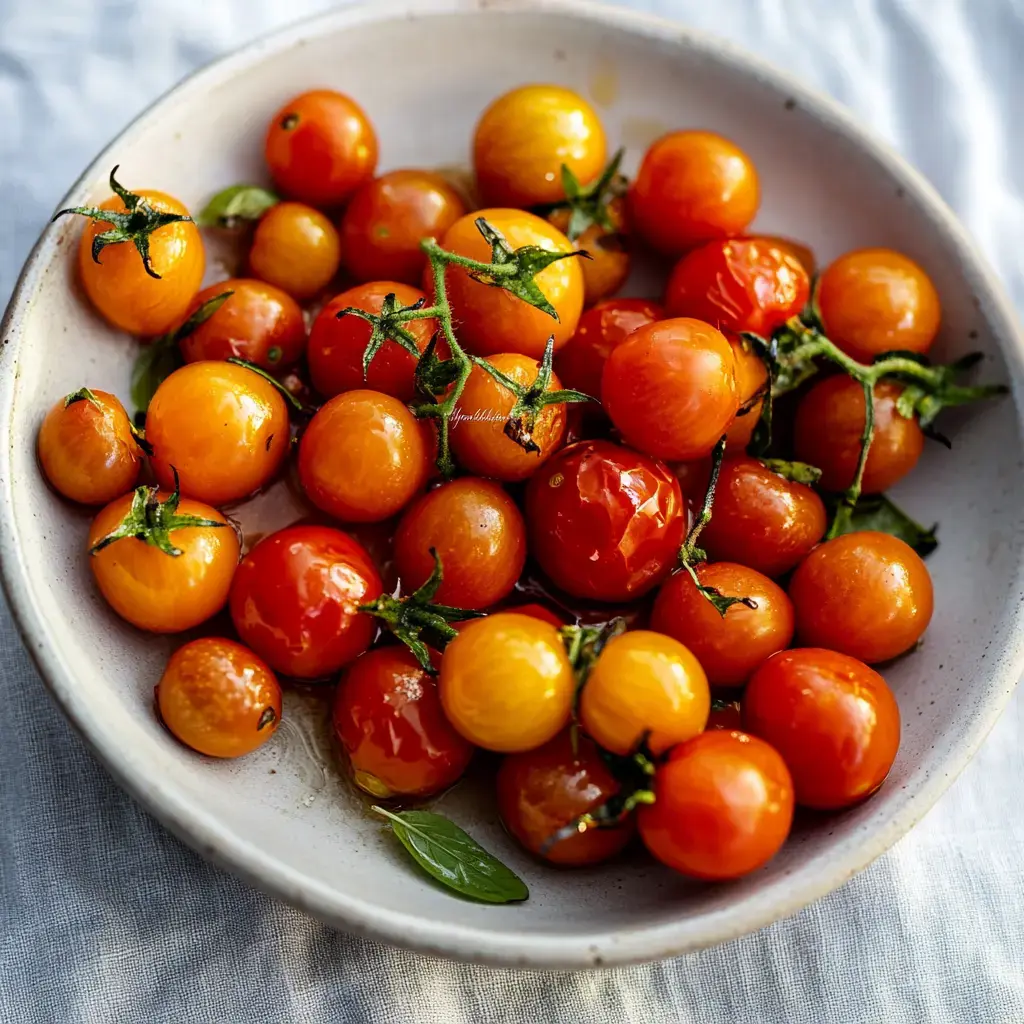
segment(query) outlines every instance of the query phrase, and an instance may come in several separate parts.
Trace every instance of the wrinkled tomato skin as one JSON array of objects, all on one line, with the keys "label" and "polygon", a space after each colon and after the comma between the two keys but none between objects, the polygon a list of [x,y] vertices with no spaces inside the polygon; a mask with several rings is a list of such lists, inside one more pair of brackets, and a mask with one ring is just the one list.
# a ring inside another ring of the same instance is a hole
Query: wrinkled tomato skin
[{"label": "wrinkled tomato skin", "polygon": [[386,799],[398,796],[423,797],[436,794],[454,784],[464,773],[472,757],[474,748],[450,725],[443,712],[435,679],[428,674],[405,647],[388,645],[363,653],[346,669],[335,695],[332,716],[334,733],[348,757],[356,784],[374,797]]},{"label": "wrinkled tomato skin", "polygon": [[750,442],[761,415],[764,395],[768,388],[768,371],[764,361],[747,338],[733,332],[725,331],[725,335],[732,349],[735,360],[735,377],[739,407],[735,418],[726,430],[726,453],[744,452]]},{"label": "wrinkled tomato skin", "polygon": [[599,863],[616,855],[627,845],[635,831],[635,823],[631,817],[613,828],[593,828],[561,840],[545,851],[545,844],[552,835],[581,815],[598,807],[618,792],[620,787],[604,764],[596,747],[588,738],[580,735],[575,753],[567,729],[544,745],[531,751],[509,755],[503,760],[497,776],[497,802],[502,821],[506,828],[527,850],[551,863],[566,866],[581,866]]},{"label": "wrinkled tomato skin", "polygon": [[785,236],[769,235],[757,235],[757,239],[762,242],[767,243],[783,251],[800,263],[809,278],[813,278],[817,269],[817,262],[811,247],[797,240]]},{"label": "wrinkled tomato skin", "polygon": [[679,483],[663,463],[605,440],[582,441],[557,453],[529,482],[526,498],[526,516],[530,534],[530,551],[553,582],[572,596],[610,602],[630,600],[650,590],[669,574],[675,564],[687,520]]},{"label": "wrinkled tomato skin", "polygon": [[[600,224],[591,224],[572,242],[576,249],[587,252],[590,258],[582,260],[580,264],[584,280],[584,305],[589,307],[620,289],[628,277],[631,263],[629,236],[626,231],[624,205],[621,199],[616,198],[607,204],[606,209],[612,230]],[[558,208],[548,215],[547,220],[560,231],[567,234],[571,215],[566,208]]]},{"label": "wrinkled tomato skin", "polygon": [[249,255],[249,269],[254,276],[279,288],[297,300],[311,299],[327,287],[338,271],[341,255],[338,233],[330,219],[318,210],[300,203],[281,202],[266,212],[257,225]]},{"label": "wrinkled tomato skin", "polygon": [[359,605],[373,601],[382,591],[382,582],[367,552],[347,534],[330,527],[297,524],[262,539],[240,563],[230,594],[230,612],[239,637],[274,669],[290,677],[316,680],[335,672],[367,649],[377,630],[376,620],[357,609]]},{"label": "wrinkled tomato skin", "polygon": [[880,787],[895,760],[900,740],[900,716],[896,700],[882,676],[856,659],[830,650],[803,648],[783,652],[768,660],[753,676],[742,699],[744,728],[766,740],[780,752],[792,774],[797,804],[814,809],[835,811],[865,799]]}]

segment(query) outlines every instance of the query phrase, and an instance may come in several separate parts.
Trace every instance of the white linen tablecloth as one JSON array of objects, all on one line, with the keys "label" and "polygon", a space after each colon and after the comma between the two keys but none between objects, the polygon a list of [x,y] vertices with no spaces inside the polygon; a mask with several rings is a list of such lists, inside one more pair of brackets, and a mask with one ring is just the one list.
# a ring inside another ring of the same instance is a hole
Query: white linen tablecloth
[{"label": "white linen tablecloth", "polygon": [[[0,608],[0,1021],[99,1024],[234,1024],[238,1022],[525,1022],[699,1022],[703,1024],[919,1024],[1020,1024],[1024,1019],[1024,702],[1015,700],[973,763],[922,824],[865,873],[794,918],[720,948],[646,967],[577,974],[502,971],[443,962],[340,934],[247,887],[178,843],[113,784],[47,697],[4,608]],[[928,176],[969,227],[1024,313],[1024,0],[634,0],[636,5],[720,34],[791,70],[843,102],[896,146]],[[30,247],[64,190],[99,147],[151,100],[192,69],[260,33],[330,5],[323,0],[0,0],[0,300],[5,301]]]}]

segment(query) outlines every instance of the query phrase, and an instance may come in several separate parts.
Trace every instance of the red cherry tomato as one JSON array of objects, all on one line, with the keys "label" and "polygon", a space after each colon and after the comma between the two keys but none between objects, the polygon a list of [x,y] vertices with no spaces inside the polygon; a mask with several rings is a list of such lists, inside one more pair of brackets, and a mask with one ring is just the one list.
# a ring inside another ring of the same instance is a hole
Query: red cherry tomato
[{"label": "red cherry tomato", "polygon": [[768,387],[768,372],[764,361],[746,337],[725,330],[725,335],[732,349],[735,360],[735,374],[739,407],[736,417],[726,430],[726,451],[730,453],[745,451],[750,442],[761,415],[764,395]]},{"label": "red cherry tomato", "polygon": [[734,731],[741,730],[742,726],[741,706],[739,701],[728,701],[720,699],[712,699],[706,730],[717,730]]}]

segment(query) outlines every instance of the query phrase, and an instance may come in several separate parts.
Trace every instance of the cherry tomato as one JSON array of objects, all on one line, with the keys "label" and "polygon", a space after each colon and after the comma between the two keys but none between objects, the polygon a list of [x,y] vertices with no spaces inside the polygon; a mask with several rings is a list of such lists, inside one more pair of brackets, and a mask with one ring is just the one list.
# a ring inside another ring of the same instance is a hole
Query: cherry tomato
[{"label": "cherry tomato", "polygon": [[[181,553],[173,556],[137,537],[124,537],[99,550],[89,558],[89,564],[99,589],[109,604],[120,616],[139,628],[157,633],[175,633],[197,626],[218,612],[225,604],[239,558],[239,537],[220,513],[206,504],[182,497],[176,514],[214,521],[222,526],[194,526],[171,530],[170,541]],[[128,492],[98,512],[90,528],[87,546],[90,550],[119,526],[131,510],[134,495]],[[170,496],[161,492],[160,501]]]},{"label": "cherry tomato", "polygon": [[840,257],[827,267],[820,278],[817,300],[826,333],[837,346],[859,361],[869,363],[880,353],[896,350],[924,353],[929,350],[938,332],[941,316],[939,297],[929,277],[919,265],[907,257],[887,248],[855,250]]},{"label": "cherry tomato", "polygon": [[763,359],[757,352],[751,342],[741,335],[729,331],[723,332],[729,342],[735,359],[735,375],[739,407],[736,417],[726,431],[727,440],[726,447],[727,452],[743,452],[749,444],[761,415],[763,403],[762,395],[768,390],[768,371]]},{"label": "cherry tomato", "polygon": [[702,563],[695,570],[701,585],[710,587],[727,597],[748,597],[757,604],[753,609],[741,604],[730,605],[724,616],[704,597],[686,572],[678,572],[664,583],[658,593],[649,624],[653,630],[667,634],[686,646],[698,658],[712,686],[741,686],[756,668],[771,655],[789,646],[794,632],[794,613],[790,600],[779,586],[757,571],[730,562]]},{"label": "cherry tomato", "polygon": [[528,603],[508,607],[502,610],[509,612],[531,616],[549,623],[557,628],[561,628],[567,624],[566,619],[547,607],[538,603]]},{"label": "cherry tomato", "polygon": [[718,699],[713,699],[706,729],[711,730],[737,731],[742,728],[741,706],[739,701],[729,701]]},{"label": "cherry tomato", "polygon": [[[533,279],[559,316],[557,320],[507,291],[475,280],[466,269],[453,265],[446,268],[446,290],[460,342],[470,351],[479,355],[518,352],[538,359],[542,357],[548,338],[553,336],[555,351],[561,348],[575,332],[583,306],[583,277],[579,258],[558,260],[539,272]],[[443,249],[483,262],[491,262],[491,248],[476,227],[475,220],[482,217],[503,235],[513,250],[530,244],[554,252],[571,252],[573,243],[545,220],[525,211],[509,209],[485,209],[463,216],[444,234]],[[428,294],[432,291],[432,284],[426,281]]]},{"label": "cherry tomato", "polygon": [[[528,451],[505,434],[504,428],[516,400],[513,394],[480,366],[474,366],[458,402],[451,426],[451,446],[460,465],[470,472],[505,481],[519,481],[530,477],[556,451],[564,438],[566,419],[564,404],[545,404],[537,417],[531,434],[533,443],[540,450]],[[488,357],[487,362],[518,384],[529,387],[537,377],[540,364],[530,357],[515,353],[507,353]],[[561,390],[562,384],[553,373],[546,391]]]},{"label": "cherry tomato", "polygon": [[604,364],[613,350],[624,342],[635,329],[665,318],[664,312],[658,304],[650,300],[634,298],[616,298],[599,302],[582,314],[575,334],[558,354],[556,365],[559,375],[566,386],[598,398],[601,393],[601,380]]},{"label": "cherry tomato", "polygon": [[198,293],[186,312],[185,320],[194,313],[206,302],[228,291],[233,293],[207,320],[183,339],[180,346],[185,362],[226,359],[230,357],[242,358],[273,372],[289,367],[300,359],[306,346],[306,331],[301,308],[287,293],[268,283],[251,279],[229,279],[211,286]]},{"label": "cherry tomato", "polygon": [[[599,224],[591,224],[573,242],[576,249],[586,251],[590,257],[581,262],[584,284],[584,304],[590,306],[617,291],[625,282],[629,273],[631,260],[625,225],[624,205],[621,199],[613,199],[606,207],[611,225],[611,230]],[[563,207],[552,211],[546,219],[560,231],[567,234],[570,220],[569,210]]]},{"label": "cherry tomato", "polygon": [[230,611],[238,635],[278,672],[303,679],[316,679],[329,675],[365,651],[376,633],[376,621],[368,614],[357,611],[359,606],[374,601],[382,592],[381,578],[364,548],[345,532],[324,526],[296,524],[263,538],[244,558],[238,568],[230,596]]},{"label": "cherry tomato", "polygon": [[410,593],[426,581],[435,565],[429,549],[435,548],[442,564],[443,579],[436,596],[437,602],[469,609],[481,609],[493,605],[511,592],[522,571],[526,555],[525,525],[521,514],[513,501],[497,483],[477,478],[463,477],[442,485],[423,496],[409,508],[402,518],[395,536],[395,560],[404,590]]},{"label": "cherry tomato", "polygon": [[351,274],[359,281],[394,280],[414,285],[420,281],[427,261],[420,247],[421,240],[428,237],[441,238],[454,222],[467,213],[463,198],[441,175],[424,170],[395,170],[361,186],[348,204],[340,226],[345,265]]},{"label": "cherry tomato", "polygon": [[561,840],[545,851],[545,844],[554,833],[605,802],[619,791],[619,785],[604,764],[594,743],[580,735],[575,752],[567,729],[539,748],[507,756],[502,762],[497,777],[497,797],[499,812],[506,828],[526,849],[552,863],[568,866],[580,866],[598,863],[614,856],[626,846],[635,832],[632,816],[616,827],[590,829]]},{"label": "cherry tomato", "polygon": [[893,764],[900,741],[900,717],[897,702],[883,677],[855,658],[828,650],[807,648],[781,652],[765,662],[752,678],[744,695],[742,706],[745,727],[774,746],[784,758],[793,779],[797,804],[816,809],[840,809],[864,799],[879,788]]},{"label": "cherry tomato", "polygon": [[624,633],[608,642],[586,679],[579,702],[580,721],[586,733],[607,750],[621,755],[630,754],[645,737],[652,754],[659,754],[703,731],[711,708],[707,677],[701,665],[689,649],[673,638],[653,631],[635,630]]},{"label": "cherry tomato", "polygon": [[784,251],[799,262],[808,276],[813,277],[817,267],[815,256],[810,247],[803,243],[788,237],[772,235],[758,235],[758,239]]},{"label": "cherry tomato", "polygon": [[768,338],[775,329],[803,310],[810,296],[810,279],[802,265],[789,253],[765,240],[755,239],[715,239],[684,255],[673,269],[666,291],[665,304],[668,314],[674,317],[690,317],[706,321],[722,330],[747,331]]},{"label": "cherry tomato", "polygon": [[[400,306],[410,306],[425,298],[423,291],[395,281],[380,281],[358,286],[338,294],[325,306],[314,321],[309,340],[308,359],[312,382],[317,391],[329,397],[345,392],[368,387],[392,396],[406,403],[414,401],[418,394],[414,379],[417,359],[392,339],[385,340],[371,362],[364,377],[363,358],[372,330],[371,325],[358,316],[350,314],[339,319],[337,315],[342,309],[354,308],[378,315],[388,294],[393,294]],[[407,322],[404,327],[412,336],[421,353],[438,327],[435,319],[418,319]],[[446,345],[437,355],[442,358],[448,355]]]},{"label": "cherry tomato", "polygon": [[827,514],[822,500],[812,488],[786,479],[770,470],[758,460],[741,455],[727,457],[722,463],[712,509],[712,517],[700,536],[700,543],[712,560],[738,562],[770,577],[780,576],[798,564],[822,538],[827,527]]},{"label": "cherry tomato", "polygon": [[473,141],[473,163],[480,191],[486,203],[514,207],[526,207],[557,202],[566,198],[561,176],[563,165],[567,166],[583,185],[597,178],[606,163],[606,141],[601,123],[594,109],[578,93],[557,85],[537,84],[519,87],[504,94],[488,106],[477,125]]},{"label": "cherry tomato", "polygon": [[883,532],[865,531],[840,536],[819,546],[799,565],[790,582],[789,593],[795,609],[797,633],[803,643],[844,653],[870,664],[886,661],[910,649],[921,638],[933,614],[933,584],[924,562],[908,544]]},{"label": "cherry tomato", "polygon": [[708,131],[675,131],[656,140],[646,152],[628,196],[631,227],[653,247],[670,255],[680,255],[687,250],[710,240],[742,234],[756,214],[760,200],[760,187],[756,170],[748,155],[727,139]]},{"label": "cherry tomato", "polygon": [[486,749],[507,753],[532,750],[551,739],[568,725],[575,687],[575,676],[556,628],[532,616],[503,612],[469,622],[447,646],[442,658],[439,681],[441,700],[448,719],[467,740]]},{"label": "cherry tomato", "polygon": [[406,406],[396,399],[378,392],[360,390],[347,392],[331,399],[316,413],[303,434],[299,450],[298,467],[299,477],[306,494],[317,507],[340,520],[353,522],[377,522],[393,516],[405,506],[425,483],[430,471],[430,457],[419,423]]},{"label": "cherry tomato", "polygon": [[602,378],[602,400],[605,410],[627,443],[658,458],[675,461],[688,461],[707,456],[732,422],[739,407],[733,352],[727,340],[717,329],[696,319],[669,319],[638,328],[608,356]]},{"label": "cherry tomato", "polygon": [[365,652],[346,669],[335,696],[333,707],[333,729],[350,762],[356,784],[371,795],[383,799],[399,796],[428,796],[446,789],[460,778],[472,758],[473,747],[453,728],[444,715],[436,682],[405,647],[389,646]]},{"label": "cherry tomato", "polygon": [[790,833],[794,807],[794,786],[785,762],[769,744],[741,732],[715,730],[693,738],[673,749],[667,762],[658,769],[654,781],[655,803],[640,807],[637,817],[640,834],[649,851],[664,864],[690,877],[716,881],[734,879],[758,869],[776,854]]},{"label": "cherry tomato", "polygon": [[232,758],[250,753],[265,743],[274,733],[281,718],[282,702],[281,688],[274,674],[258,657],[241,645],[228,639],[207,637],[188,642],[172,655],[156,688],[156,697],[161,719],[176,738],[196,751],[213,757]]},{"label": "cherry tomato", "polygon": [[582,441],[557,453],[530,481],[525,499],[531,552],[552,582],[573,596],[606,601],[625,601],[645,593],[667,576],[675,564],[686,523],[685,508],[678,482],[664,465],[641,454],[605,441]]},{"label": "cherry tomato", "polygon": [[[824,490],[843,491],[853,482],[860,453],[865,420],[865,397],[861,384],[845,374],[837,374],[816,383],[800,402],[796,412],[794,446],[797,458],[821,469],[820,485]],[[881,381],[874,387],[874,433],[862,481],[863,493],[877,493],[887,490],[908,474],[917,464],[924,447],[924,435],[916,419],[904,417],[897,409],[897,401],[903,389],[901,385],[888,381]]]},{"label": "cherry tomato", "polygon": [[249,254],[249,269],[257,278],[276,286],[298,300],[311,299],[329,284],[337,272],[340,264],[340,240],[336,229],[329,219],[317,210],[299,203],[285,202],[272,206],[257,224]]},{"label": "cherry tomato", "polygon": [[49,410],[40,427],[37,442],[37,453],[44,472],[51,485],[68,499],[85,504],[106,504],[130,490],[138,479],[143,457],[143,453],[132,432],[129,419],[120,401],[106,391],[82,389],[61,399]]},{"label": "cherry tomato", "polygon": [[242,499],[268,483],[278,470],[289,450],[289,423],[286,402],[273,385],[258,374],[241,366],[216,360],[188,364],[168,376],[157,388],[146,415],[146,436],[154,451],[151,465],[162,486],[173,487],[173,468],[178,471],[182,493],[217,506]]},{"label": "cherry tomato", "polygon": [[288,196],[315,206],[333,206],[342,203],[359,187],[372,178],[377,163],[378,145],[374,129],[361,107],[346,95],[328,89],[317,89],[296,96],[278,111],[271,120],[265,140],[265,159],[275,183]]},{"label": "cherry tomato", "polygon": [[[149,336],[163,334],[179,322],[200,286],[205,268],[205,255],[201,235],[192,220],[172,222],[151,232],[148,237],[149,256],[155,277],[148,274],[136,245],[126,241],[105,246],[99,254],[99,262],[93,260],[92,249],[96,237],[112,228],[112,223],[100,220],[89,220],[82,234],[78,251],[79,274],[84,288],[92,304],[114,326],[133,335]],[[156,212],[188,216],[188,209],[173,197],[159,191],[145,190],[134,194]],[[114,196],[99,204],[99,209],[123,213],[126,208],[121,198]]]}]

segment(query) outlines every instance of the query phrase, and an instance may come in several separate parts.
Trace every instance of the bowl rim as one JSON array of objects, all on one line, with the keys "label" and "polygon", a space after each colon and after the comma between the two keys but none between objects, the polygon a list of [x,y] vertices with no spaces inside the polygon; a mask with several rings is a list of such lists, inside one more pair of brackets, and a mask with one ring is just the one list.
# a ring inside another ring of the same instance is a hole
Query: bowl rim
[{"label": "bowl rim", "polygon": [[[116,781],[185,843],[258,888],[340,929],[425,953],[481,963],[547,969],[620,965],[674,956],[737,938],[791,915],[835,889],[884,852],[925,814],[972,758],[1008,702],[1024,667],[1022,612],[1016,614],[1017,645],[998,676],[1005,685],[990,685],[989,697],[962,744],[949,754],[945,772],[932,772],[892,820],[796,878],[781,902],[773,889],[696,918],[594,934],[554,936],[519,930],[495,931],[393,911],[331,889],[230,833],[215,816],[197,809],[157,778],[147,777],[143,760],[120,748],[74,685],[75,671],[47,640],[51,628],[35,601],[15,523],[11,456],[17,359],[23,340],[22,326],[62,232],[52,222],[43,229],[18,278],[0,328],[0,519],[0,580],[26,648],[52,696]],[[531,11],[572,17],[612,30],[675,44],[681,52],[692,51],[790,94],[807,113],[863,150],[912,196],[957,252],[987,312],[1012,380],[1015,402],[1024,385],[1024,338],[1004,290],[958,220],[929,182],[842,106],[786,72],[724,40],[667,19],[590,0],[360,0],[354,4],[306,18],[266,34],[188,75],[148,106],[89,163],[57,208],[76,204],[85,196],[87,184],[110,167],[115,149],[139,134],[145,122],[167,104],[186,101],[272,54],[294,47],[309,36],[364,24],[463,12]]]}]

